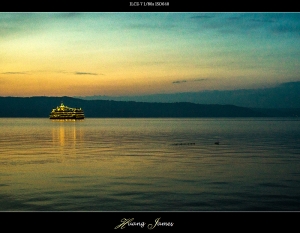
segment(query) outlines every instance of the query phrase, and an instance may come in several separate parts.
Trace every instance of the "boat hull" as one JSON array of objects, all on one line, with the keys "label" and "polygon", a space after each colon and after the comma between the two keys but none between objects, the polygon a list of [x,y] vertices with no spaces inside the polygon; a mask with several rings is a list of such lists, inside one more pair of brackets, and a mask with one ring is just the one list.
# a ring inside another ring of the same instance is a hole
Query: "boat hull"
[{"label": "boat hull", "polygon": [[74,119],[77,120],[75,119],[81,120],[85,118],[83,117],[75,117],[77,116],[73,117],[66,117],[54,116],[50,116],[49,119],[61,119],[59,120],[64,119]]}]

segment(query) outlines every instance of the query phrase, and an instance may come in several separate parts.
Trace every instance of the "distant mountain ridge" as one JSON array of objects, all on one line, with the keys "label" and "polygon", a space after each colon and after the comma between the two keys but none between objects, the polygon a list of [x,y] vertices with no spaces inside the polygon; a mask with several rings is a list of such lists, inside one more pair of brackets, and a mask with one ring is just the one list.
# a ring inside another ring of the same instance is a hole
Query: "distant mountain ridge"
[{"label": "distant mountain ridge", "polygon": [[107,96],[84,96],[86,97],[77,96],[75,97],[87,100],[105,100],[126,101],[149,102],[159,102],[163,103],[182,102],[187,102],[201,104],[212,104],[233,105],[252,108],[300,108],[300,82],[287,82],[271,88],[252,89],[230,90],[219,90],[195,92],[191,92],[168,94],[158,94],[138,96],[121,96],[117,97]]},{"label": "distant mountain ridge", "polygon": [[152,103],[128,101],[94,100],[86,100],[65,96],[63,97],[0,97],[0,117],[43,117],[48,118],[52,109],[60,105],[61,102],[70,107],[80,107],[84,110],[86,118],[111,118],[115,117],[124,118],[138,118],[156,117],[160,118],[185,117],[291,117],[300,116],[300,109],[259,109],[240,107],[232,105],[222,105],[218,104],[210,105],[190,103],[186,102],[170,103]]}]

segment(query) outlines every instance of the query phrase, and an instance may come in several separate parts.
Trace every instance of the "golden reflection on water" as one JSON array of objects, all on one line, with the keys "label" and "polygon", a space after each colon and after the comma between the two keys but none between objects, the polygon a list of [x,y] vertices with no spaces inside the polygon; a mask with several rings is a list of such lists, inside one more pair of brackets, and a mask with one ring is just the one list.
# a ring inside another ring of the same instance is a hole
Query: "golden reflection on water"
[{"label": "golden reflection on water", "polygon": [[78,127],[77,122],[79,120],[72,120],[68,121],[62,120],[63,121],[54,122],[59,124],[58,128],[55,125],[52,129],[52,141],[54,146],[66,147],[70,147],[76,148],[76,144],[83,141],[83,133],[82,128]]}]

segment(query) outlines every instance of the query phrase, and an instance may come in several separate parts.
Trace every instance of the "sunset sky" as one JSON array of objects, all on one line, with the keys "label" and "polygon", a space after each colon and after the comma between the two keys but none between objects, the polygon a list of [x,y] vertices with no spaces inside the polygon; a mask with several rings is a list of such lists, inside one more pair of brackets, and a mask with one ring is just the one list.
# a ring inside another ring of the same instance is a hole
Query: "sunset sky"
[{"label": "sunset sky", "polygon": [[64,13],[60,12],[46,13],[18,13],[2,12],[0,16],[0,96],[74,96],[107,95],[114,96],[155,94],[160,93],[192,92],[206,90],[225,90],[266,87],[290,81],[300,81],[300,13],[200,13],[196,12],[144,13],[115,12],[109,13]]}]

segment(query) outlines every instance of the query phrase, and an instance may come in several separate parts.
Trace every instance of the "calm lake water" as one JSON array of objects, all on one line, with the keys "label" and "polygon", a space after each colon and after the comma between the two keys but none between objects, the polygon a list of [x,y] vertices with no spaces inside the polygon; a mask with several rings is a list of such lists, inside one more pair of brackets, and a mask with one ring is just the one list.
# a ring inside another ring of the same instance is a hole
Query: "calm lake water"
[{"label": "calm lake water", "polygon": [[78,121],[55,121],[39,118],[0,118],[0,211],[300,211],[300,120],[296,118],[219,118],[126,119],[108,119],[95,118]]}]

